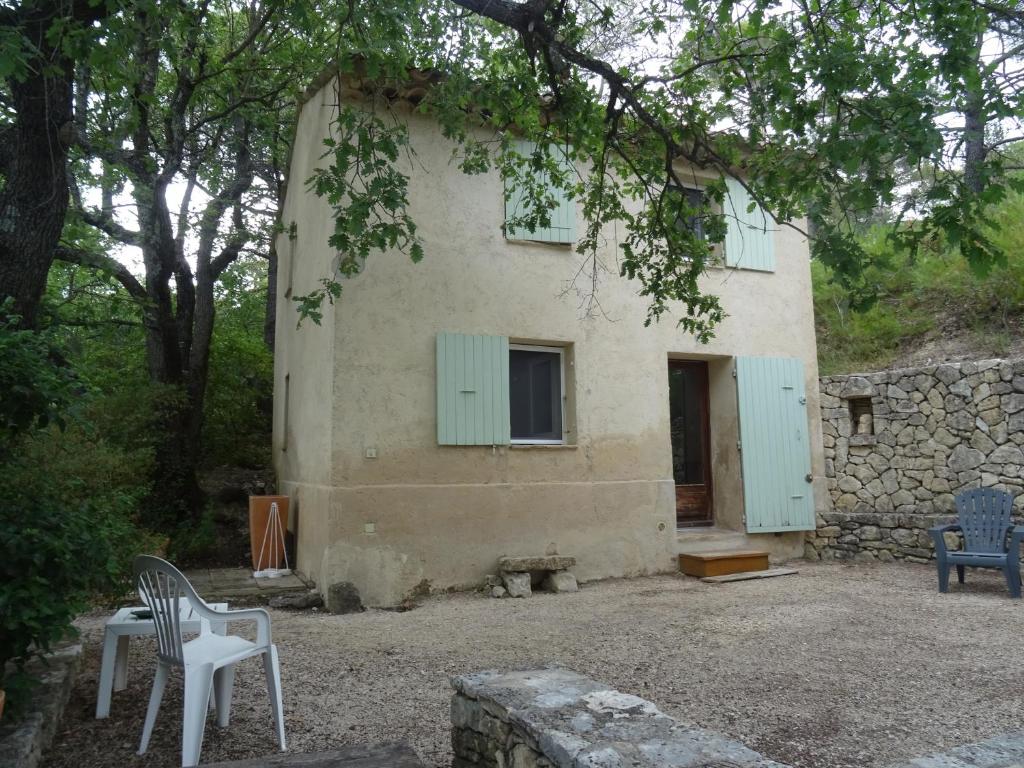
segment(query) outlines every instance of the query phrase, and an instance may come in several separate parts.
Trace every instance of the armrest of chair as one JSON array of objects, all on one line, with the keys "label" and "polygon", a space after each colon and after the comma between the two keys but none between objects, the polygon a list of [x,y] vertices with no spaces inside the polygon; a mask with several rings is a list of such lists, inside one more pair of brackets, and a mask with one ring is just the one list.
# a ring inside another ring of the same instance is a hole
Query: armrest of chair
[{"label": "armrest of chair", "polygon": [[271,644],[271,623],[269,614],[265,609],[255,608],[219,611],[211,608],[203,602],[195,608],[202,618],[211,621],[255,621],[257,630],[256,642],[258,646],[266,646]]},{"label": "armrest of chair", "polygon": [[947,550],[944,534],[950,532],[962,531],[962,526],[957,523],[940,526],[935,526],[929,529],[929,533],[932,537],[937,554],[942,558]]}]

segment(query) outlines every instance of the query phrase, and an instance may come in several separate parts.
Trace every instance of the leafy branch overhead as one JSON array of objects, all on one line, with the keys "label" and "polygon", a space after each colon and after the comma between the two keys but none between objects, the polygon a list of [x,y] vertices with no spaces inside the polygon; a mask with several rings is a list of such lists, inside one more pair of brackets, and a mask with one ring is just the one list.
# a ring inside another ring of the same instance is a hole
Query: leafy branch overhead
[{"label": "leafy branch overhead", "polygon": [[[686,185],[689,167],[735,179],[777,222],[813,235],[812,252],[849,286],[859,285],[865,256],[855,238],[859,220],[881,210],[889,211],[895,239],[912,247],[938,238],[953,243],[978,270],[1004,260],[991,235],[990,207],[1017,186],[1009,148],[1021,137],[1024,12],[1018,2],[965,0],[894,4],[882,0],[784,3],[777,0],[665,0],[643,4],[529,0],[461,0],[388,3],[391,25],[381,25],[383,10],[374,3],[354,3],[345,12],[349,32],[340,71],[373,91],[365,124],[385,140],[365,156],[366,126],[354,134],[351,105],[339,106],[335,142],[345,136],[357,144],[348,150],[330,146],[330,164],[313,181],[313,190],[330,200],[338,222],[331,245],[340,249],[340,276],[354,273],[372,250],[404,249],[417,260],[422,253],[395,158],[408,147],[408,137],[380,101],[431,77],[416,109],[433,117],[456,144],[463,171],[474,174],[490,168],[546,179],[580,203],[588,222],[577,249],[596,264],[602,229],[615,221],[625,233],[618,256],[622,273],[637,280],[650,303],[648,321],[678,312],[683,328],[706,340],[724,313],[715,296],[705,295],[699,282],[729,216],[722,183],[712,184],[698,212],[671,189]],[[538,191],[528,193],[526,216],[545,224],[551,203]],[[696,214],[705,222],[705,240],[675,224]],[[567,151],[580,174],[564,173],[546,159]],[[532,157],[517,156],[513,143],[518,136],[537,146]],[[330,277],[317,296],[340,295],[340,282]],[[911,170],[915,183],[901,184],[901,168]]]}]

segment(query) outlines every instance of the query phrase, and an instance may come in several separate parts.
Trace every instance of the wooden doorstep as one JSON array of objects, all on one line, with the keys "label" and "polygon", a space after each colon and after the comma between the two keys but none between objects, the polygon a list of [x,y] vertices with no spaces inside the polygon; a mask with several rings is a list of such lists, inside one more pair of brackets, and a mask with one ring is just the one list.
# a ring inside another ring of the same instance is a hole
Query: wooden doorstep
[{"label": "wooden doorstep", "polygon": [[767,570],[769,568],[768,553],[764,551],[743,550],[727,552],[687,553],[678,555],[679,568],[684,574],[699,577],[719,576],[738,573]]}]

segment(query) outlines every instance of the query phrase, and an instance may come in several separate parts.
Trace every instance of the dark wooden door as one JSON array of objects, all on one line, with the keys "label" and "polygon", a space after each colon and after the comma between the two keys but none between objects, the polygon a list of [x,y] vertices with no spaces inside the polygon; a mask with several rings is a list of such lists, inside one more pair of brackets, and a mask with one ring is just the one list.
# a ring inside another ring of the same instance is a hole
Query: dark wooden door
[{"label": "dark wooden door", "polygon": [[709,525],[713,522],[709,441],[708,381],[707,363],[702,361],[669,360],[670,425],[673,473],[675,482],[677,525],[683,527]]}]

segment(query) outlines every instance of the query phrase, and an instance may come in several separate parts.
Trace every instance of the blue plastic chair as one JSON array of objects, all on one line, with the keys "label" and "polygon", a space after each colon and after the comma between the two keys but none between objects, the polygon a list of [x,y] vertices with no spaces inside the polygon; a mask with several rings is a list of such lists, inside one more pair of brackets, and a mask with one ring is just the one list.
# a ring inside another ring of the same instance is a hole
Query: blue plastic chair
[{"label": "blue plastic chair", "polygon": [[[956,566],[959,584],[965,582],[965,566],[1002,569],[1011,595],[1016,598],[1021,598],[1020,555],[1021,542],[1024,538],[1024,526],[1014,526],[1011,521],[1013,498],[1010,494],[990,488],[976,488],[960,494],[954,499],[959,515],[959,523],[934,527],[929,530],[934,542],[937,559],[939,590],[942,594],[948,592],[949,572],[952,566]],[[944,534],[953,531],[961,531],[964,541],[962,550],[947,550]]]}]

